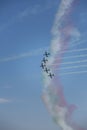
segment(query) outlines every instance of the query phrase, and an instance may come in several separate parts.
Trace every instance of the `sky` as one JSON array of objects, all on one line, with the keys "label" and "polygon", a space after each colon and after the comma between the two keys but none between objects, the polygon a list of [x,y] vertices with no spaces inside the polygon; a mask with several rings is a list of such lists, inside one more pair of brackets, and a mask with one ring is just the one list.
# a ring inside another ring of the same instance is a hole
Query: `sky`
[{"label": "sky", "polygon": [[[28,0],[14,0],[16,1],[11,0],[5,1],[7,0],[0,0],[0,126],[2,130],[8,129],[29,130],[59,130],[58,126],[53,122],[42,101],[41,97],[43,86],[43,79],[41,74],[41,70],[40,66],[44,51],[50,49],[50,43],[52,39],[52,34],[51,32],[53,25],[56,13],[60,4],[61,0],[34,0],[36,1]],[[74,113],[73,117],[75,121],[84,126],[86,125],[87,115],[87,105],[86,101],[87,97],[87,86],[86,88],[87,80],[87,63],[86,59],[87,55],[87,36],[86,38],[87,32],[86,30],[87,26],[87,0],[78,0],[72,12],[74,12],[70,15],[72,24],[75,28],[71,41],[68,45],[67,51],[64,53],[61,64],[60,69],[57,73],[60,75],[60,79],[64,89],[64,94],[67,101],[72,104],[76,104],[77,109]],[[67,65],[66,62],[70,62]],[[69,67],[64,69],[63,67]]]}]

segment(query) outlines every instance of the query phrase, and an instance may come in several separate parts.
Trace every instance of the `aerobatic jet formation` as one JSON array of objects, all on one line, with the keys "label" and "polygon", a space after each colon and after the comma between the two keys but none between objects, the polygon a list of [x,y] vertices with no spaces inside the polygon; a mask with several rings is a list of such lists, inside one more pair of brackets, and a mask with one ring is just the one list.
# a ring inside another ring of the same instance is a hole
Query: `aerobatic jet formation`
[{"label": "aerobatic jet formation", "polygon": [[40,68],[41,66],[45,73],[46,72],[50,78],[53,78],[54,74],[52,74],[49,68],[48,69],[46,62],[47,64],[48,59],[46,58],[51,54],[49,52],[45,51],[44,55],[46,56],[44,57],[43,58]]}]

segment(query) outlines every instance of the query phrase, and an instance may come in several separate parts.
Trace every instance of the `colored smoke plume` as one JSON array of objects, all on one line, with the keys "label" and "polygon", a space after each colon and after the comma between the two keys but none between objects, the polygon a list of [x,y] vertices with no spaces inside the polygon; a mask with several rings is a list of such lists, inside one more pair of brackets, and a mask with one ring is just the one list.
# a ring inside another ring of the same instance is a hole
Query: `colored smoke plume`
[{"label": "colored smoke plume", "polygon": [[[52,79],[44,72],[43,71],[44,87],[42,97],[43,100],[47,108],[53,119],[56,123],[61,129],[62,130],[84,130],[77,125],[78,124],[73,123],[71,116],[73,112],[76,108],[76,106],[74,105],[69,105],[66,101],[63,92],[63,88],[60,82],[59,77],[56,73],[55,68],[59,68],[59,67],[61,63],[61,57],[64,55],[60,52],[66,50],[71,37],[72,37],[75,30],[76,30],[72,23],[71,24],[70,17],[70,13],[72,13],[72,7],[74,6],[75,2],[74,0],[62,0],[56,15],[54,23],[52,30],[52,36],[53,36],[51,41],[50,54],[51,54],[48,60],[47,64],[47,68],[50,68],[52,73],[56,74],[55,75]],[[56,66],[52,66],[52,64],[56,64],[57,61],[57,65]]]}]

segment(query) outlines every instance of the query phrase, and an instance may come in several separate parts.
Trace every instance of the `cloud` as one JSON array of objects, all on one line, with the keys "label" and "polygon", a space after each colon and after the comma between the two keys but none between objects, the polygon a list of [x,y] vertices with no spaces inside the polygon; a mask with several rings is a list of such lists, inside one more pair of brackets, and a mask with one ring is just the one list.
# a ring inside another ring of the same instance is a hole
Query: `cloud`
[{"label": "cloud", "polygon": [[28,7],[23,10],[18,12],[15,16],[13,16],[6,22],[0,26],[0,32],[4,30],[15,23],[16,22],[21,21],[19,20],[25,19],[23,18],[33,15],[31,16],[37,15],[46,11],[54,7],[55,5],[56,7],[56,0],[54,3],[52,2],[45,3],[47,4],[43,6],[43,5],[38,4],[31,6],[33,7]]},{"label": "cloud", "polygon": [[23,18],[30,15],[37,15],[37,14],[42,12],[42,10],[41,5],[38,4],[32,7],[29,7],[18,13],[16,17],[19,18],[17,19]]},{"label": "cloud", "polygon": [[0,32],[13,25],[14,23],[19,21],[25,18],[26,17],[30,16],[31,15],[35,15],[39,13],[39,8],[42,8],[38,5],[33,6],[32,8],[28,7],[23,10],[18,12],[15,16],[13,16],[6,22],[0,26]]},{"label": "cloud", "polygon": [[4,98],[0,98],[0,104],[6,103],[10,103],[11,101],[11,100]]},{"label": "cloud", "polygon": [[49,0],[47,0],[45,4],[46,5],[37,4],[32,7],[29,7],[25,9],[21,12],[20,12],[18,16],[20,19],[20,17],[24,17],[30,15],[37,15],[46,11],[49,10],[57,5],[58,1],[59,0],[53,0],[55,1]]}]

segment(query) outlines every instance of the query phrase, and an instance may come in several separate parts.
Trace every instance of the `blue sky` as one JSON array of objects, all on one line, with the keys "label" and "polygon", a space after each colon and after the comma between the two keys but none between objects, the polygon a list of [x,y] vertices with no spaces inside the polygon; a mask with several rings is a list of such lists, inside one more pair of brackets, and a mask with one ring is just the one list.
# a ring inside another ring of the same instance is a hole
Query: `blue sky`
[{"label": "blue sky", "polygon": [[[53,24],[56,12],[59,6],[60,0],[34,0],[36,1],[28,0],[14,0],[16,1],[9,0],[8,2],[5,0],[1,0],[0,3],[0,61],[0,114],[1,126],[4,124],[9,127],[13,127],[17,129],[36,130],[53,130],[53,129],[57,130],[58,128],[52,121],[50,116],[46,110],[44,105],[41,99],[41,95],[43,87],[43,84],[41,74],[40,63],[44,52],[46,47],[50,47],[50,42],[52,38],[51,31]],[[80,122],[86,118],[87,110],[87,105],[86,100],[87,96],[87,90],[86,86],[87,82],[87,74],[81,74],[65,75],[61,75],[63,73],[67,72],[67,70],[63,70],[61,65],[60,75],[61,81],[64,87],[64,93],[66,98],[69,103],[75,103],[80,108],[74,113],[74,118]],[[79,1],[72,15],[72,20],[74,25],[77,29],[77,35],[80,35],[78,41],[74,42],[73,45],[70,42],[69,50],[75,49],[86,48],[87,47],[86,43],[87,39],[86,37],[87,31],[86,32],[87,24],[87,8],[86,10],[87,4],[87,0],[82,0],[84,1],[79,0]],[[85,55],[87,51],[77,51],[73,53],[66,52],[64,56]],[[69,62],[73,61],[73,62],[81,60],[86,60],[86,56],[84,57],[68,59],[68,63]],[[68,70],[69,71],[85,71],[87,68],[86,67],[82,68],[77,68]],[[85,63],[75,64],[74,65],[86,65],[87,63],[86,61]],[[62,63],[67,61],[63,59]],[[73,66],[71,63],[70,66]]]}]

